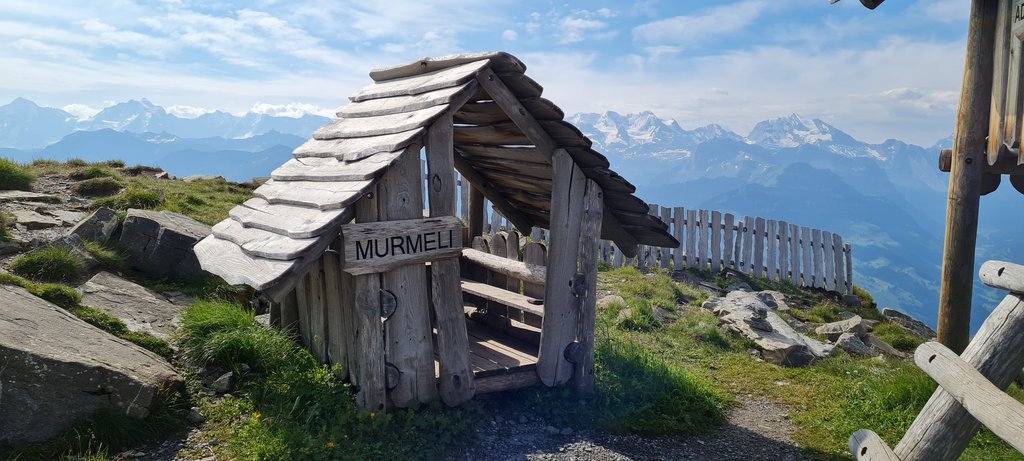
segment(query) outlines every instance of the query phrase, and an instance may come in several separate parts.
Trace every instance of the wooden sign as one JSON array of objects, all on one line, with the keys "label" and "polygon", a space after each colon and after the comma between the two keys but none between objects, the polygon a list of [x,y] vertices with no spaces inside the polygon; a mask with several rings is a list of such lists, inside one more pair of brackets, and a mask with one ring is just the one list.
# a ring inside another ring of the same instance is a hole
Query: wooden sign
[{"label": "wooden sign", "polygon": [[462,227],[458,218],[447,216],[446,217],[350,224],[341,227],[344,245],[344,270],[353,275],[359,275],[384,272],[400,266],[451,257],[456,257],[461,253],[462,243]]}]

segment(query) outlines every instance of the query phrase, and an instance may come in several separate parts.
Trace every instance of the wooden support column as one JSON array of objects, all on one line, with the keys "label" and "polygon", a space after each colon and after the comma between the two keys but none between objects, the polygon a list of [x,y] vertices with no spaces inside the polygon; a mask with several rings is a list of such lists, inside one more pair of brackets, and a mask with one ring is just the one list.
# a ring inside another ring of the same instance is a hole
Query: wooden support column
[{"label": "wooden support column", "polygon": [[[464,316],[460,283],[460,265],[457,257],[433,261],[430,272],[431,296],[437,331],[437,345],[440,372],[439,381],[439,390],[441,398],[447,405],[454,406],[471,399],[474,394],[473,375],[469,360],[468,335]],[[429,184],[429,209],[431,217],[456,215],[456,186],[454,177],[452,115],[441,116],[430,128],[427,137],[426,150]]]},{"label": "wooden support column", "polygon": [[[353,316],[354,336],[353,370],[349,372],[353,379],[353,383],[358,386],[357,405],[364,410],[382,412],[386,407],[385,366],[385,348],[380,299],[381,293],[381,276],[377,274],[366,274],[352,277],[355,295]],[[374,222],[378,220],[378,197],[377,188],[375,187],[355,204],[355,218],[358,223]]]},{"label": "wooden support column", "polygon": [[298,304],[296,290],[294,289],[287,294],[281,302],[281,329],[293,335],[298,334]]},{"label": "wooden support column", "polygon": [[341,269],[341,250],[340,239],[336,239],[331,245],[331,249],[324,254],[323,262],[325,293],[327,349],[328,362],[334,365],[340,365],[344,377],[349,374],[351,364],[349,357],[352,348],[350,341],[353,336],[352,323],[352,299],[351,276]]},{"label": "wooden support column", "polygon": [[[475,237],[482,236],[485,223],[484,204],[484,195],[477,185],[474,184],[469,187],[468,209],[467,213],[468,217],[467,225],[469,230],[467,246]],[[469,178],[463,172],[463,180],[467,182]]]},{"label": "wooden support column", "polygon": [[579,345],[579,353],[574,371],[574,380],[576,388],[582,395],[591,395],[594,390],[594,354],[596,309],[597,250],[601,233],[603,201],[603,192],[597,183],[588,178],[584,195],[583,212],[578,250],[579,260],[579,272],[583,279],[577,278],[584,286],[576,286],[578,295],[578,304],[580,311],[577,334]]},{"label": "wooden support column", "polygon": [[[437,393],[433,354],[433,343],[429,312],[426,272],[423,264],[417,263],[395,268],[383,273],[381,277],[381,288],[393,295],[396,301],[396,310],[385,323],[386,339],[385,354],[388,364],[393,365],[399,372],[397,383],[389,383],[391,403],[403,409],[412,401],[428,402],[437,398]],[[422,218],[423,192],[419,154],[421,145],[411,145],[383,176],[378,184],[378,205],[379,221],[392,221]]]},{"label": "wooden support column", "polygon": [[573,289],[577,272],[578,252],[586,182],[585,176],[564,149],[556,149],[553,154],[553,186],[551,204],[549,259],[545,289],[545,314],[542,329],[537,369],[541,381],[548,386],[564,384],[573,375],[573,365],[565,358],[565,350],[575,339],[578,314],[576,294]]},{"label": "wooden support column", "polygon": [[938,322],[938,341],[957,353],[964,350],[969,340],[970,317],[977,231],[983,169],[986,164],[987,135],[991,98],[994,30],[998,0],[972,0],[963,83],[958,109],[948,193],[944,253],[942,267]]}]

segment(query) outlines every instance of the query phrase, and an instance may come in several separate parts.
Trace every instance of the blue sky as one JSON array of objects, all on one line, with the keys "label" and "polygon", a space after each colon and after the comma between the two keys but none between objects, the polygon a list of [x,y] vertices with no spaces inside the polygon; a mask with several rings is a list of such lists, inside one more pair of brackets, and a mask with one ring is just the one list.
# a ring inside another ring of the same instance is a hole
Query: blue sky
[{"label": "blue sky", "polygon": [[20,96],[85,115],[117,101],[144,97],[184,115],[213,109],[281,113],[311,111],[326,114],[346,102],[346,96],[369,83],[368,70],[430,56],[493,50],[510,51],[526,63],[530,75],[545,87],[545,95],[569,113],[612,110],[625,113],[649,109],[688,128],[716,122],[745,135],[757,121],[795,113],[823,119],[865,141],[878,142],[892,137],[927,146],[952,132],[962,68],[969,0],[890,0],[872,12],[853,0],[831,5],[825,0],[534,2],[497,0],[254,1],[110,0],[106,2],[2,0],[0,8],[0,104]]}]

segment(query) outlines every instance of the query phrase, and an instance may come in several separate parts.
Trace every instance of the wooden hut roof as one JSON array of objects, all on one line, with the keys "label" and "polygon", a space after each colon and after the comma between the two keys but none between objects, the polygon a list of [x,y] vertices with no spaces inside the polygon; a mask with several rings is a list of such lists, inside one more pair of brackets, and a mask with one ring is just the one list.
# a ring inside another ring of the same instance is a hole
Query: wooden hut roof
[{"label": "wooden hut roof", "polygon": [[[311,139],[293,151],[294,157],[271,173],[271,179],[254,191],[255,197],[234,208],[195,249],[203,268],[232,283],[249,285],[258,290],[276,289],[279,282],[301,276],[336,237],[340,226],[353,218],[353,205],[407,148],[421,143],[429,125],[443,115],[453,115],[456,168],[473,184],[483,187],[485,195],[508,220],[526,233],[531,226],[548,227],[552,181],[551,151],[564,148],[583,172],[603,188],[605,208],[602,236],[628,249],[638,243],[659,246],[678,246],[664,223],[648,214],[648,205],[633,195],[636,187],[609,169],[608,159],[591,148],[592,142],[564,118],[563,111],[542,96],[542,87],[525,74],[525,65],[512,55],[500,52],[426,59],[369,73],[374,82],[351,95],[349,104],[337,110],[338,119],[317,130]],[[510,115],[503,108],[511,104],[519,108]]]}]

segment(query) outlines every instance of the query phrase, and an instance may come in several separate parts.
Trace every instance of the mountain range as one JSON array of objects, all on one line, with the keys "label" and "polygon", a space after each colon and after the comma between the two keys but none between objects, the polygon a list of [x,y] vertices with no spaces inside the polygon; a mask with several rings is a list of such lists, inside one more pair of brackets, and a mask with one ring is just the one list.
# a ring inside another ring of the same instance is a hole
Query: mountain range
[{"label": "mountain range", "polygon": [[[758,216],[836,232],[854,247],[855,282],[871,292],[880,306],[894,307],[935,326],[948,176],[937,169],[938,151],[951,145],[951,136],[925,148],[892,139],[876,144],[863,142],[820,119],[806,119],[796,114],[760,122],[745,136],[714,124],[688,129],[652,113],[578,113],[567,118],[593,141],[595,149],[607,155],[614,170],[635,184],[640,198],[659,205],[714,209],[741,215]],[[290,152],[330,119],[318,116],[285,117],[251,113],[240,116],[216,111],[193,118],[178,117],[144,99],[115,104],[87,119],[80,119],[60,109],[41,107],[21,97],[0,109],[0,156],[26,161],[36,158],[102,160],[118,158],[130,163],[159,165],[175,175],[216,174],[240,181],[267,174],[290,157]],[[1024,214],[1018,213],[1021,197],[1007,185],[982,199],[977,265],[988,259],[1014,259],[1024,247]],[[972,325],[976,329],[1003,295],[976,283]]]}]

